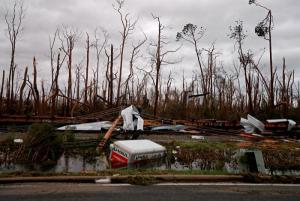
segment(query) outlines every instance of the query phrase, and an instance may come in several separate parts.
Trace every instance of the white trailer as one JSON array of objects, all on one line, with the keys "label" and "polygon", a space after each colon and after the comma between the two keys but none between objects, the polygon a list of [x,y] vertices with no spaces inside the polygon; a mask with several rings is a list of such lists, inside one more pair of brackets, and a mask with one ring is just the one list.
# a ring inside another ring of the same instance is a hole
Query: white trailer
[{"label": "white trailer", "polygon": [[152,141],[148,140],[125,140],[123,141],[117,141],[110,146],[111,150],[110,155],[110,160],[113,168],[129,167],[130,165],[135,164],[141,163],[147,161],[151,161],[163,158],[165,156],[166,152],[166,148]]}]

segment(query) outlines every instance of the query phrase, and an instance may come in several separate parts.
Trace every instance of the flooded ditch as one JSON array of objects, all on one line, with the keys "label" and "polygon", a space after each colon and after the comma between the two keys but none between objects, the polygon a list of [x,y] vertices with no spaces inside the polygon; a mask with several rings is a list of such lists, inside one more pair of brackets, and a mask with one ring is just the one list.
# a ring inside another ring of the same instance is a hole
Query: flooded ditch
[{"label": "flooded ditch", "polygon": [[[289,143],[273,142],[262,142],[252,143],[246,147],[241,147],[239,143],[214,141],[189,141],[185,140],[159,142],[162,146],[166,147],[165,157],[154,161],[147,161],[137,164],[131,164],[124,169],[147,169],[188,171],[191,170],[229,172],[227,173],[260,172],[262,169],[264,174],[281,175],[300,175],[300,142]],[[24,138],[24,142],[20,144],[14,143],[14,139],[10,138],[6,140],[0,141],[0,173],[19,172],[36,171],[52,173],[95,173],[112,169],[112,165],[108,159],[109,150],[104,151],[105,154],[100,154],[96,149],[100,139],[96,136],[91,139],[79,139],[71,133],[63,133],[57,134],[50,126],[32,126]],[[244,155],[237,155],[242,148]]]},{"label": "flooded ditch", "polygon": [[[196,170],[209,172],[210,171],[214,172],[215,171],[233,173],[241,173],[246,169],[241,169],[241,163],[246,164],[245,158],[236,158],[236,153],[229,150],[225,151],[215,150],[205,150],[201,151],[197,150],[182,148],[177,147],[178,149],[168,150],[165,157],[154,161],[144,161],[143,163],[135,164],[131,164],[121,169],[146,169],[169,170],[187,171],[192,170]],[[17,161],[15,153],[9,154],[0,153],[0,173],[26,172],[29,171],[37,171],[49,173],[95,173],[112,169],[112,165],[104,154],[100,155],[89,152],[73,152],[71,153],[67,151],[60,156],[57,161],[48,161],[42,165],[38,163],[30,163],[22,161]],[[282,165],[275,166],[275,164],[279,162],[269,161],[269,157],[267,155],[264,159],[266,169],[265,173],[271,175],[300,175],[299,166],[295,165],[298,159],[292,163],[288,163],[294,159],[281,160]],[[284,163],[286,166],[282,167]]]}]

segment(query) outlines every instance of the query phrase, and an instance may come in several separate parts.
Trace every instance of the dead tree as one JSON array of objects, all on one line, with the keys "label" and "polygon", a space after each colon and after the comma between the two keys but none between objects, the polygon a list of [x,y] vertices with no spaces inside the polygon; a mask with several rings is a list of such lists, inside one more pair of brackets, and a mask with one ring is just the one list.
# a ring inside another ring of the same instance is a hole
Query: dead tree
[{"label": "dead tree", "polygon": [[[203,64],[203,68],[205,71],[205,75],[204,73],[205,78],[204,80],[205,84],[203,85],[207,88],[204,91],[206,91],[207,92],[203,94],[208,94],[202,98],[205,100],[203,102],[203,107],[208,109],[208,110],[212,115],[213,111],[211,111],[217,107],[214,107],[214,101],[215,97],[214,90],[216,80],[215,78],[217,75],[217,69],[216,62],[217,58],[220,53],[216,52],[214,42],[209,49],[203,49],[203,51],[205,51],[207,55],[207,62],[206,66],[204,61]],[[202,87],[202,92],[203,90],[203,88]]]},{"label": "dead tree", "polygon": [[55,70],[55,60],[54,62],[55,57],[55,53],[54,48],[56,40],[59,30],[57,28],[55,32],[53,37],[52,39],[49,35],[49,42],[50,54],[50,58],[51,74],[51,86],[53,86]]},{"label": "dead tree", "polygon": [[60,54],[61,56],[60,51],[57,56],[56,69],[54,76],[54,79],[53,84],[51,88],[52,88],[51,101],[51,117],[55,117],[54,116],[56,112],[57,103],[57,99],[59,94],[59,86],[58,81],[60,70],[65,59],[67,55],[65,54],[62,60],[61,61]]},{"label": "dead tree", "polygon": [[[45,101],[47,103],[49,100],[50,104],[50,111],[51,117],[55,117],[54,116],[57,110],[57,105],[59,86],[58,81],[60,70],[67,56],[67,55],[63,50],[62,48],[55,49],[56,45],[56,41],[59,36],[60,41],[62,41],[59,34],[60,34],[59,29],[56,29],[56,30],[52,39],[49,35],[49,39],[50,58],[51,76],[51,85],[48,97]],[[63,57],[61,57],[61,56],[63,52]]]},{"label": "dead tree", "polygon": [[11,49],[11,54],[9,71],[7,87],[6,91],[7,95],[7,102],[9,106],[12,101],[13,101],[14,97],[14,77],[16,66],[15,59],[16,47],[17,41],[21,32],[23,28],[22,25],[25,15],[25,13],[23,5],[23,1],[21,1],[15,0],[11,11],[7,10],[5,16],[5,21],[7,26],[7,30],[9,38]]},{"label": "dead tree", "polygon": [[253,83],[253,76],[251,66],[254,62],[253,61],[253,54],[250,53],[250,51],[245,52],[243,48],[243,43],[246,36],[244,32],[243,25],[242,21],[237,21],[235,26],[230,27],[231,32],[229,36],[230,38],[235,40],[238,47],[239,62],[243,70],[244,75],[245,85],[248,101],[248,113],[252,114],[254,110],[253,97],[253,88],[254,90]]},{"label": "dead tree", "polygon": [[158,31],[157,42],[156,49],[155,60],[156,73],[155,86],[155,94],[154,111],[154,116],[158,115],[157,114],[158,99],[159,95],[159,81],[161,66],[162,61],[161,56],[161,34],[163,27],[163,26],[160,21],[160,18],[158,17],[154,17],[154,19],[156,19],[158,23]]},{"label": "dead tree", "polygon": [[169,103],[170,95],[171,88],[172,82],[174,79],[172,76],[172,72],[170,71],[169,73],[167,82],[166,87],[165,94],[165,98],[162,109],[163,109],[164,112],[166,108],[168,103]]},{"label": "dead tree", "polygon": [[20,114],[23,104],[23,98],[24,90],[26,85],[26,81],[28,76],[27,73],[28,75],[28,68],[27,65],[25,69],[23,81],[20,89],[19,98],[19,105],[18,110]]},{"label": "dead tree", "polygon": [[160,17],[152,15],[153,19],[157,21],[158,29],[157,37],[157,41],[153,44],[149,44],[155,48],[155,52],[151,54],[152,60],[155,67],[155,80],[154,84],[155,88],[154,107],[154,116],[157,116],[158,102],[159,99],[160,83],[159,83],[161,75],[161,69],[162,65],[174,64],[180,62],[178,61],[169,61],[168,62],[167,57],[170,53],[174,53],[177,52],[180,48],[179,46],[177,49],[171,50],[163,50],[166,48],[163,46],[169,43],[166,39],[167,38],[163,37],[162,32],[165,28],[162,24],[160,20]]},{"label": "dead tree", "polygon": [[87,98],[88,92],[87,88],[88,84],[89,70],[89,66],[90,46],[89,34],[87,33],[86,32],[87,37],[86,44],[86,68],[85,81],[84,96],[84,102],[87,103]]},{"label": "dead tree", "polygon": [[133,71],[134,65],[134,63],[140,51],[141,46],[145,43],[147,39],[146,35],[144,35],[144,40],[140,41],[139,41],[137,45],[132,45],[132,50],[129,63],[130,72],[124,84],[125,85],[124,89],[125,87],[124,97],[126,97],[126,95],[129,91],[129,84],[130,78],[131,80],[134,74],[134,69]]},{"label": "dead tree", "polygon": [[44,80],[41,80],[41,92],[42,90],[40,105],[40,114],[44,115],[47,107],[47,103],[46,98],[47,98],[46,96],[44,84]]},{"label": "dead tree", "polygon": [[294,71],[290,72],[287,72],[286,69],[286,61],[284,57],[283,59],[281,80],[277,75],[277,81],[279,84],[279,94],[277,102],[278,102],[277,106],[282,106],[282,113],[283,115],[287,115],[288,111],[290,106],[293,105],[293,94],[294,76]]},{"label": "dead tree", "polygon": [[35,104],[36,114],[39,115],[40,113],[40,96],[39,91],[37,85],[37,76],[36,61],[35,56],[33,59],[33,92],[35,99]]},{"label": "dead tree", "polygon": [[72,68],[73,56],[73,52],[75,45],[76,40],[77,42],[78,36],[78,32],[77,30],[73,30],[64,26],[63,29],[63,39],[60,35],[59,37],[61,42],[61,48],[67,56],[67,65],[68,75],[67,94],[68,99],[67,97],[66,108],[66,115],[68,116],[70,115],[70,111],[72,107]]},{"label": "dead tree", "polygon": [[114,79],[113,68],[114,54],[113,45],[111,45],[110,64],[110,79],[109,83],[110,82],[109,86],[110,96],[110,105],[113,105],[113,100],[114,96],[113,89],[113,83]]},{"label": "dead tree", "polygon": [[202,87],[203,93],[207,93],[207,84],[205,80],[205,75],[203,67],[201,61],[201,50],[199,47],[199,42],[200,40],[203,36],[205,32],[205,28],[201,27],[199,29],[196,25],[189,23],[184,26],[182,31],[177,33],[176,39],[179,40],[183,39],[185,41],[193,45],[195,54],[196,56],[201,75]]},{"label": "dead tree", "polygon": [[97,97],[99,86],[99,79],[100,61],[100,57],[103,50],[107,43],[108,39],[108,34],[103,28],[102,31],[104,39],[102,43],[98,42],[101,40],[98,37],[98,29],[96,29],[94,35],[94,41],[92,45],[96,50],[96,84],[95,82],[96,87],[95,91]]},{"label": "dead tree", "polygon": [[116,100],[116,105],[119,105],[120,94],[122,79],[123,63],[125,44],[129,34],[134,30],[136,22],[137,22],[136,19],[133,23],[129,18],[129,13],[124,14],[122,11],[122,7],[123,7],[125,1],[123,0],[116,0],[117,6],[115,9],[118,13],[119,14],[122,25],[122,29],[121,33],[122,39],[120,51],[120,58],[119,75]]},{"label": "dead tree", "polygon": [[255,28],[255,32],[259,37],[263,37],[264,39],[268,41],[269,45],[269,54],[270,70],[269,95],[269,107],[271,112],[274,108],[274,104],[275,96],[274,97],[275,72],[273,67],[272,48],[272,39],[273,19],[272,10],[260,4],[258,1],[254,0],[249,0],[249,5],[253,4],[266,10],[267,10],[267,14],[265,18],[260,22],[258,24]]},{"label": "dead tree", "polygon": [[2,112],[3,95],[4,86],[5,76],[5,70],[3,70],[2,77],[1,87],[0,96],[0,112]]},{"label": "dead tree", "polygon": [[103,96],[102,94],[104,101],[105,99],[107,103],[110,104],[109,91],[109,78],[110,80],[109,72],[110,60],[110,56],[105,48],[105,55],[107,60],[106,65],[105,78],[105,82],[102,87],[103,89],[102,88],[103,92]]},{"label": "dead tree", "polygon": [[108,102],[111,107],[113,104],[113,79],[114,81],[113,67],[114,53],[113,46],[111,43],[110,54],[109,56],[105,50],[105,52],[108,59],[106,75],[106,78],[108,82],[108,90],[107,88],[108,94]]},{"label": "dead tree", "polygon": [[[75,84],[76,88],[76,98],[79,102],[80,100],[80,84],[81,70],[81,66],[82,65],[78,64],[77,63],[75,73],[76,78],[75,78],[76,80]],[[85,88],[84,92],[86,90]]]}]

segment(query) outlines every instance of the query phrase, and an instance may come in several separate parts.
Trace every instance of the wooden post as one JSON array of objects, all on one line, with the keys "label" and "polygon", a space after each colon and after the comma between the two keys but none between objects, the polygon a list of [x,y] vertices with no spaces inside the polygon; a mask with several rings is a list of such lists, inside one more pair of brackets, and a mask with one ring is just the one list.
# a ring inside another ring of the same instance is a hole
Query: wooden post
[{"label": "wooden post", "polygon": [[122,117],[120,114],[116,120],[115,120],[110,128],[106,133],[101,141],[100,143],[99,141],[98,147],[100,147],[102,149],[105,145],[107,141],[110,137],[113,131],[121,119]]}]

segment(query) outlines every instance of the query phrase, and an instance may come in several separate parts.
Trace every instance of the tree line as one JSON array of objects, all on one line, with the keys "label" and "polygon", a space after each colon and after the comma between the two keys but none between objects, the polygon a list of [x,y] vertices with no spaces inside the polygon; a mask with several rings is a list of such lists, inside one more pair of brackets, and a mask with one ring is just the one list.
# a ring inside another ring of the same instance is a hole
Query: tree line
[{"label": "tree line", "polygon": [[[244,28],[243,21],[236,21],[228,30],[228,39],[232,40],[235,51],[237,63],[233,64],[234,72],[230,71],[219,62],[220,53],[215,47],[214,43],[209,47],[204,47],[200,44],[205,38],[206,28],[189,22],[173,36],[177,40],[171,49],[171,39],[164,35],[166,27],[159,16],[151,14],[157,30],[155,40],[150,41],[144,32],[143,38],[128,45],[128,40],[135,31],[138,20],[131,17],[130,13],[124,11],[124,0],[116,0],[113,8],[120,21],[120,44],[109,43],[109,33],[103,29],[95,29],[93,36],[89,33],[82,34],[76,29],[66,26],[60,26],[49,39],[49,49],[50,57],[49,70],[51,74],[50,88],[46,88],[43,79],[39,80],[37,58],[33,55],[32,64],[24,68],[22,79],[16,79],[16,73],[22,68],[17,65],[15,57],[19,38],[23,31],[23,21],[25,17],[24,5],[22,1],[15,0],[11,9],[7,9],[4,19],[10,45],[10,64],[2,73],[0,97],[0,114],[31,115],[54,117],[58,116],[73,117],[123,105],[133,104],[141,108],[150,115],[181,119],[189,119],[212,118],[234,120],[248,113],[264,118],[280,117],[297,119],[297,114],[300,110],[300,84],[295,81],[295,72],[287,70],[285,58],[283,58],[281,68],[274,68],[272,50],[272,32],[274,27],[272,11],[257,1],[252,0],[248,3],[258,9],[264,9],[266,14],[255,28],[255,33],[266,42],[268,49],[257,59],[252,51],[246,48],[244,44],[248,39]],[[192,48],[197,67],[191,78],[182,73],[182,80],[175,80],[171,71],[167,76],[162,75],[164,66],[179,63],[180,59],[172,59],[172,55],[178,53],[183,45]],[[74,63],[74,51],[81,39],[85,37],[84,62]],[[266,72],[261,63],[262,57],[269,54],[269,68]],[[140,67],[139,60],[143,60],[142,54],[147,54],[150,59],[146,63],[147,67]],[[67,81],[65,86],[58,80],[62,77],[66,77]],[[91,67],[91,53],[95,61],[95,65]],[[67,71],[66,75],[62,73],[63,68]],[[147,46],[147,52],[142,48]],[[125,60],[125,54],[130,56]],[[30,68],[33,74],[28,73]]]}]

